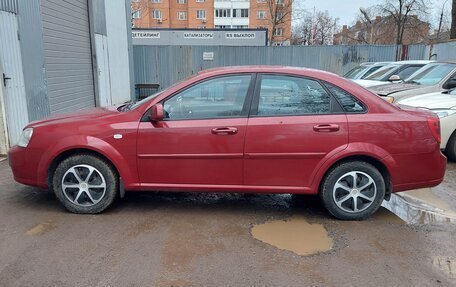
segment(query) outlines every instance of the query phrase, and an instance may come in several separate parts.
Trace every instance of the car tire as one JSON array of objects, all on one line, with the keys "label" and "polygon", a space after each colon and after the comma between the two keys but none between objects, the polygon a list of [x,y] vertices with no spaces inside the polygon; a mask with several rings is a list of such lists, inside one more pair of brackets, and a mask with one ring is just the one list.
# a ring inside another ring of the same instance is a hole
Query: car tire
[{"label": "car tire", "polygon": [[445,152],[448,157],[449,160],[455,162],[456,162],[456,131],[454,131],[448,142],[446,147]]},{"label": "car tire", "polygon": [[342,220],[364,220],[370,216],[378,210],[385,196],[385,181],[382,175],[377,168],[367,162],[357,161],[352,161],[339,164],[331,169],[325,177],[321,186],[320,196],[326,209],[335,217]]},{"label": "car tire", "polygon": [[86,154],[81,154],[68,157],[58,164],[53,176],[52,183],[54,192],[59,200],[69,212],[83,214],[94,214],[102,212],[110,206],[115,200],[119,193],[119,179],[117,174],[113,167],[106,161],[95,156]]}]

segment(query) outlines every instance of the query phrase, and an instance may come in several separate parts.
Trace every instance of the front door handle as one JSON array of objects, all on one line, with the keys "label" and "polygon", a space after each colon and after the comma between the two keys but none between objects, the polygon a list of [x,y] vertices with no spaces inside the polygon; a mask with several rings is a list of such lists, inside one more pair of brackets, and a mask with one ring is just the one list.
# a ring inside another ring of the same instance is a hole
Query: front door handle
[{"label": "front door handle", "polygon": [[339,131],[340,128],[339,125],[335,124],[320,124],[322,125],[317,125],[313,127],[313,130],[316,132],[334,132]]},{"label": "front door handle", "polygon": [[231,127],[223,127],[221,128],[216,128],[212,129],[212,134],[219,135],[233,135],[237,133],[237,128]]}]

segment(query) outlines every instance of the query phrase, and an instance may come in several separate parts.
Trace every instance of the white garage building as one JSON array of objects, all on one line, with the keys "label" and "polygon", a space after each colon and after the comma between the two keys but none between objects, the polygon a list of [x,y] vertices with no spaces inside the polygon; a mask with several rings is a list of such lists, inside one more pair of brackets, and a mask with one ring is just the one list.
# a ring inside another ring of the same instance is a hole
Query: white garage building
[{"label": "white garage building", "polygon": [[130,0],[0,0],[0,154],[5,154],[9,146],[16,143],[24,126],[28,123],[48,116],[98,106],[106,106],[129,101],[133,95],[132,76]]}]

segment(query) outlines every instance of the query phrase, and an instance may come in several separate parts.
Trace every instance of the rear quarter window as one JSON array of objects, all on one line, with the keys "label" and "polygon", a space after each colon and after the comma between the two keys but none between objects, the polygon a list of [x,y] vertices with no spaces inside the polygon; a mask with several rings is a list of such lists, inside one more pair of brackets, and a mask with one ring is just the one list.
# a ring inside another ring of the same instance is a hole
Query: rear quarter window
[{"label": "rear quarter window", "polygon": [[341,105],[343,109],[346,113],[363,113],[367,112],[367,108],[365,104],[348,92],[339,87],[329,83],[325,82],[324,84],[337,100]]}]

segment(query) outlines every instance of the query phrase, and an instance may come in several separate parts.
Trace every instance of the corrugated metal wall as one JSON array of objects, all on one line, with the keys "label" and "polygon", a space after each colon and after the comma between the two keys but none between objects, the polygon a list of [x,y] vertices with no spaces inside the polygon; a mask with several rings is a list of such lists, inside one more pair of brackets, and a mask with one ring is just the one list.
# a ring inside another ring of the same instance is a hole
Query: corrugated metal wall
[{"label": "corrugated metal wall", "polygon": [[16,13],[18,12],[18,5],[17,0],[0,0],[0,11],[3,11],[7,12]]},{"label": "corrugated metal wall", "polygon": [[88,7],[87,0],[60,1],[52,0],[41,0],[44,52],[45,64],[48,86],[48,94],[50,106],[50,110],[52,114],[72,111],[95,106],[94,86],[89,25]]},{"label": "corrugated metal wall", "polygon": [[[362,45],[354,46],[300,46],[278,47],[239,47],[217,46],[134,46],[135,83],[160,84],[160,89],[166,88],[176,82],[204,69],[223,66],[244,65],[286,65],[321,69],[339,74],[343,74],[362,62],[385,61],[393,61],[396,57],[397,49],[396,45],[378,45],[374,46]],[[426,49],[424,45],[408,46],[407,59],[423,59]],[[203,52],[214,52],[214,59],[209,61],[203,59]]]},{"label": "corrugated metal wall", "polygon": [[32,121],[44,118],[50,114],[49,100],[47,94],[46,78],[44,66],[43,44],[40,8],[40,0],[19,0],[18,5],[19,11],[18,15],[19,31],[21,46],[21,50],[26,94],[29,120]]},{"label": "corrugated metal wall", "polygon": [[456,61],[456,41],[452,42],[436,44],[432,47],[432,52],[428,52],[431,47],[427,46],[427,54],[431,56],[433,55],[432,59],[442,61]]},{"label": "corrugated metal wall", "polygon": [[[0,11],[0,65],[2,65],[3,71],[9,79],[6,83],[4,99],[9,139],[11,145],[16,144],[24,127],[28,122],[27,104],[26,100],[20,44],[18,37],[18,27],[16,14],[8,12]],[[0,84],[3,85],[3,77],[1,76]]]}]

